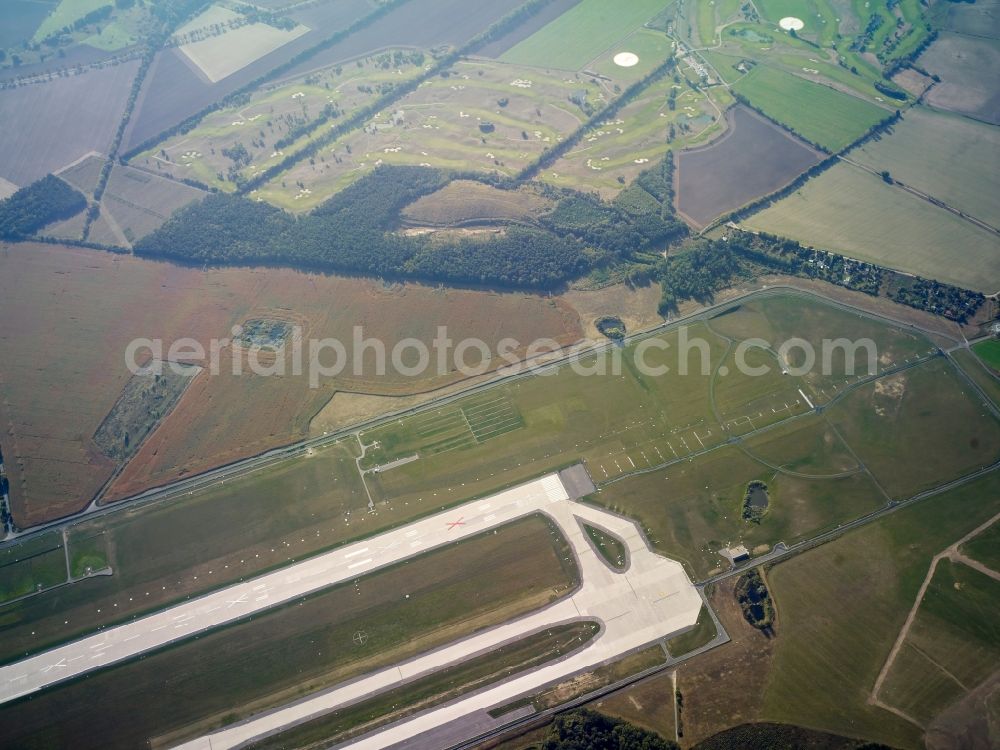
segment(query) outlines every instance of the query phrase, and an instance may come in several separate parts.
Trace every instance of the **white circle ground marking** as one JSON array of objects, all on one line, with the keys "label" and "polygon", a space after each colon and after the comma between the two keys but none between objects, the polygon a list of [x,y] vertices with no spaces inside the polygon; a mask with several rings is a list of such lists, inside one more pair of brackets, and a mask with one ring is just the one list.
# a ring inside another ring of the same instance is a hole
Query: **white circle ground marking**
[{"label": "white circle ground marking", "polygon": [[786,31],[798,31],[804,28],[804,22],[798,17],[783,17],[779,22],[780,28]]},{"label": "white circle ground marking", "polygon": [[615,64],[621,67],[633,67],[640,61],[636,54],[629,52],[620,52],[614,56],[613,61]]}]

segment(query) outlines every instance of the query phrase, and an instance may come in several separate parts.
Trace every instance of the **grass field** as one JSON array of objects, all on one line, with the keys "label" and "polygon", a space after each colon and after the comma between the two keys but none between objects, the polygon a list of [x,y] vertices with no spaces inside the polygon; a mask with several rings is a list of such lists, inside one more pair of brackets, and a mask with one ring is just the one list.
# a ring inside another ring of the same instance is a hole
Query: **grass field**
[{"label": "grass field", "polygon": [[558,626],[500,647],[491,652],[476,657],[370,699],[305,723],[253,745],[261,750],[282,750],[290,746],[301,746],[319,742],[343,741],[373,728],[440,704],[456,696],[480,689],[544,664],[583,646],[600,629],[596,623],[584,622]]},{"label": "grass field", "polygon": [[761,63],[735,84],[734,90],[748,99],[752,105],[805,139],[831,152],[837,152],[862,135],[875,124],[888,116],[890,112],[864,100],[843,93],[823,84],[815,83]]},{"label": "grass field", "polygon": [[405,222],[425,226],[455,226],[463,224],[517,222],[534,223],[539,216],[552,208],[555,204],[529,186],[515,190],[501,190],[480,182],[469,180],[455,180],[433,193],[422,197],[402,210],[402,217]]},{"label": "grass field", "polygon": [[3,550],[0,554],[0,604],[34,592],[40,591],[65,582],[67,578],[66,558],[63,541],[59,532],[52,532],[15,546]]},{"label": "grass field", "polygon": [[978,356],[967,350],[957,350],[950,355],[959,366],[992,400],[996,405],[1000,406],[1000,380],[997,375],[990,371]]},{"label": "grass field", "polygon": [[500,59],[506,62],[544,68],[579,70],[603,52],[607,51],[629,33],[642,25],[662,9],[663,3],[658,0],[636,0],[625,5],[612,7],[598,0],[582,0],[582,2],[569,10],[534,34],[507,51]]},{"label": "grass field", "polygon": [[717,636],[717,631],[714,623],[706,608],[703,606],[701,610],[695,627],[690,631],[681,635],[673,637],[666,641],[666,645],[670,654],[675,657],[681,656],[705,645]]},{"label": "grass field", "polygon": [[[100,455],[90,439],[131,376],[122,357],[128,343],[137,337],[162,338],[166,348],[179,337],[194,337],[207,348],[210,338],[227,336],[233,325],[255,317],[275,317],[303,326],[303,335],[352,342],[354,324],[365,320],[364,335],[384,340],[388,348],[407,336],[431,342],[442,324],[455,340],[478,336],[493,346],[506,335],[526,343],[547,335],[566,345],[578,340],[582,332],[577,311],[560,299],[533,295],[384,284],[371,280],[305,274],[290,270],[231,269],[202,270],[83,250],[45,245],[6,248],[0,260],[0,309],[7,324],[0,373],[6,391],[0,412],[14,431],[4,439],[14,516],[23,527],[82,508],[109,476],[115,466]],[[337,390],[402,396],[456,382],[457,373],[414,378],[399,375],[391,367],[383,378],[369,368],[356,377],[351,370],[313,390],[307,377],[261,377],[244,368],[244,375],[231,375],[231,350],[225,350],[219,376],[198,376],[172,413],[150,437],[111,491],[112,498],[306,436],[313,418]],[[57,296],[60,305],[39,307],[30,301]]]},{"label": "grass field", "polygon": [[1000,603],[1000,582],[960,563],[942,560],[937,567],[910,629],[879,693],[881,700],[912,717],[925,726],[945,708],[973,689],[993,673],[1000,658]]},{"label": "grass field", "polygon": [[922,365],[862,387],[831,408],[828,417],[892,498],[902,499],[918,491],[1000,460],[1000,423],[986,407],[979,396],[958,376],[948,359],[938,358]]},{"label": "grass field", "polygon": [[972,348],[975,353],[984,363],[995,371],[1000,372],[1000,340],[988,340],[976,344]]},{"label": "grass field", "polygon": [[745,220],[746,227],[796,239],[803,243],[912,273],[988,293],[1000,290],[1000,238],[899,188],[885,184],[880,178],[848,164],[841,163],[834,166],[787,197]]},{"label": "grass field", "polygon": [[994,570],[1000,572],[1000,522],[994,524],[964,544],[960,551]]},{"label": "grass field", "polygon": [[601,108],[609,96],[593,78],[578,74],[552,73],[491,62],[465,61],[457,63],[449,75],[432,79],[373,118],[367,126],[343,136],[312,159],[300,162],[261,187],[254,195],[292,211],[308,210],[382,163],[430,166],[461,171],[467,170],[513,176],[545,150],[578,128],[594,110]]},{"label": "grass field", "polygon": [[1000,177],[991,163],[1000,146],[1000,129],[966,118],[923,107],[915,107],[906,112],[902,121],[893,126],[891,133],[852,151],[849,159],[879,171],[888,170],[893,178],[919,190],[994,226],[1000,226],[1000,208],[988,196],[1000,192]]},{"label": "grass field", "polygon": [[598,552],[613,569],[623,570],[627,563],[627,552],[623,542],[615,536],[589,524],[584,524],[584,528],[592,544]]},{"label": "grass field", "polygon": [[54,34],[66,26],[71,26],[77,20],[89,13],[108,4],[105,0],[59,0],[58,4],[43,20],[34,33],[33,41],[38,42]]},{"label": "grass field", "polygon": [[[18,716],[18,721],[0,720],[0,743],[8,747],[53,744],[85,748],[133,748],[146,745],[149,739],[168,735],[160,744],[172,744],[246,715],[405,659],[539,608],[570,588],[575,571],[564,567],[565,542],[544,519],[532,517],[413,559],[161,651],[109,669],[1,710],[0,717]],[[361,631],[366,637],[360,646],[353,637]],[[122,710],[131,718],[121,722]]]},{"label": "grass field", "polygon": [[911,606],[933,556],[997,512],[996,498],[1000,496],[1000,475],[995,474],[934,497],[773,567],[768,581],[778,609],[780,636],[774,641],[775,653],[767,684],[761,720],[794,724],[885,743],[894,747],[922,747],[920,730],[906,721],[867,703],[870,691]]}]

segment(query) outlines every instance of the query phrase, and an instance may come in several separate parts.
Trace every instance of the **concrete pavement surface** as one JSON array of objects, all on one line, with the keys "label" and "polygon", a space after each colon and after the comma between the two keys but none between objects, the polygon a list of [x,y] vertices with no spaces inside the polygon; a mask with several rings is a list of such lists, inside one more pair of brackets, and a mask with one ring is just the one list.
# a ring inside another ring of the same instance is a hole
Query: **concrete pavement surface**
[{"label": "concrete pavement surface", "polygon": [[[539,511],[554,519],[571,545],[580,566],[582,584],[573,595],[543,609],[394,666],[322,692],[181,745],[182,750],[220,750],[237,747],[369,697],[553,625],[584,619],[599,620],[603,630],[582,649],[568,656],[441,707],[432,709],[350,742],[351,747],[360,750],[383,748],[412,740],[447,723],[491,708],[695,625],[703,602],[679,563],[652,553],[634,522],[570,499],[560,475],[553,474],[482,500],[478,500],[339,551],[339,561],[356,560],[375,565],[375,550],[384,555],[379,564],[401,559],[468,534],[480,532]],[[579,521],[591,522],[621,537],[629,549],[629,567],[623,573],[612,570],[592,546]],[[462,526],[449,526],[459,520]]]}]

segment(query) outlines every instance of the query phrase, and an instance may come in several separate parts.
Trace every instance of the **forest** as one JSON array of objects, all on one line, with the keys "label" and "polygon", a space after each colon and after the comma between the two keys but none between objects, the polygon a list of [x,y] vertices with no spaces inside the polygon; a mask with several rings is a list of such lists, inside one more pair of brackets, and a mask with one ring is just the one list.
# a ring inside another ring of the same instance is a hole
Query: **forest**
[{"label": "forest", "polygon": [[87,199],[67,183],[54,175],[50,174],[43,178],[19,190],[8,198],[0,202],[0,239],[17,240],[29,237],[45,226],[53,222],[71,217],[87,207]]},{"label": "forest", "polygon": [[566,192],[557,202],[555,209],[535,227],[512,226],[497,234],[448,241],[426,236],[407,236],[394,232],[400,211],[411,202],[444,186],[449,178],[441,172],[427,167],[382,166],[307,214],[297,218],[274,207],[235,196],[215,194],[174,214],[162,227],[136,244],[135,254],[201,264],[268,264],[381,276],[538,289],[551,288],[583,274],[596,264],[619,262],[685,233],[684,225],[655,213],[636,214],[588,195]]}]

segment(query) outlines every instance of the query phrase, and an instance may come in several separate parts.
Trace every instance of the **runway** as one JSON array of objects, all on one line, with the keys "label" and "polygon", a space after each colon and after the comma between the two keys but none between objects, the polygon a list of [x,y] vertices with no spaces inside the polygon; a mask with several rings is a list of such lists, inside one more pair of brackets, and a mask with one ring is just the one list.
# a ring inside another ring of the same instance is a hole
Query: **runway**
[{"label": "runway", "polygon": [[[455,720],[505,703],[521,695],[695,625],[703,602],[679,563],[652,553],[633,522],[571,499],[560,476],[554,474],[483,500],[475,501],[429,519],[433,531],[460,517],[473,534],[529,513],[543,512],[556,522],[572,546],[581,569],[582,585],[573,595],[539,611],[472,636],[432,652],[265,713],[241,723],[180,745],[178,750],[220,750],[236,748],[252,740],[295,725],[459,661],[481,654],[545,627],[580,619],[600,620],[603,629],[585,648],[562,660],[541,667],[447,705],[430,710],[350,742],[351,749],[374,750],[406,742]],[[579,521],[595,524],[622,538],[628,547],[629,567],[622,573],[613,571],[591,545]],[[392,532],[406,540],[416,524]],[[570,474],[568,485],[576,484]]]},{"label": "runway", "polygon": [[[432,710],[353,742],[353,748],[380,748],[413,738],[426,730],[488,707],[694,625],[703,602],[679,564],[651,552],[633,522],[571,499],[567,485],[578,495],[592,488],[581,466],[564,472],[566,482],[556,473],[419,520],[407,525],[134,620],[0,668],[0,704],[285,603],[533,513],[543,512],[557,523],[571,545],[580,565],[582,584],[573,595],[539,611],[485,631],[445,647],[261,715],[182,745],[187,750],[218,750],[230,748],[358,700],[551,625],[583,618],[601,620],[603,631],[578,653],[439,709]],[[598,525],[621,537],[629,549],[629,568],[623,573],[614,572],[594,550],[580,525],[580,519]]]}]

